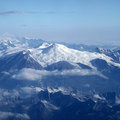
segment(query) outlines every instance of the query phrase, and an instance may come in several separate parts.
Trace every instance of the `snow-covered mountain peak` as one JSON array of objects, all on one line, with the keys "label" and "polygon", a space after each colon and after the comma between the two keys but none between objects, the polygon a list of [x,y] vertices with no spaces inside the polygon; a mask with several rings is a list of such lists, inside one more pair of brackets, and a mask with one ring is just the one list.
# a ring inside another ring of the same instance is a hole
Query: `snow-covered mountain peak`
[{"label": "snow-covered mountain peak", "polygon": [[[15,38],[17,39],[9,40],[4,39],[6,40],[0,42],[0,56],[5,55],[12,54],[21,51],[25,50],[29,50],[30,51],[30,55],[31,57],[42,65],[45,66],[61,61],[65,61],[69,62],[73,64],[74,63],[81,63],[89,66],[92,67],[91,62],[94,59],[98,59],[96,58],[102,59],[106,61],[111,64],[113,64],[117,66],[120,66],[120,64],[113,62],[111,57],[109,56],[108,56],[102,52],[93,52],[77,50],[72,48],[68,48],[67,46],[60,44],[55,43],[51,43],[44,41],[40,39],[31,39],[23,38],[19,39]],[[99,49],[100,51],[104,49]],[[4,50],[4,53],[1,51]]]},{"label": "snow-covered mountain peak", "polygon": [[48,47],[52,45],[52,43],[43,42],[43,44],[39,46],[38,50],[39,49],[43,49]]},{"label": "snow-covered mountain peak", "polygon": [[74,51],[74,52],[77,51],[79,51],[71,48],[66,47],[66,46],[61,44],[53,43],[54,44],[49,44],[49,46],[42,50],[44,51],[41,52],[46,53],[44,52],[48,51],[46,52],[50,54],[56,52],[54,53],[59,53],[63,54],[66,53],[64,54],[68,53],[70,54],[70,53]]},{"label": "snow-covered mountain peak", "polygon": [[63,51],[70,52],[70,49],[64,45],[60,44],[53,44],[52,46],[54,50]]},{"label": "snow-covered mountain peak", "polygon": [[[44,66],[49,65],[56,62],[62,61],[66,61],[72,63],[80,63],[91,66],[92,67],[90,60],[91,61],[94,59],[98,59],[96,58],[102,59],[108,62],[109,63],[113,64],[112,60],[113,59],[103,54],[98,53],[94,52],[81,51],[69,48],[63,45],[59,44],[52,44],[44,47],[43,46],[43,45],[40,47],[36,49],[30,49],[31,55],[34,59],[42,65]],[[39,49],[42,48],[44,49]]]}]

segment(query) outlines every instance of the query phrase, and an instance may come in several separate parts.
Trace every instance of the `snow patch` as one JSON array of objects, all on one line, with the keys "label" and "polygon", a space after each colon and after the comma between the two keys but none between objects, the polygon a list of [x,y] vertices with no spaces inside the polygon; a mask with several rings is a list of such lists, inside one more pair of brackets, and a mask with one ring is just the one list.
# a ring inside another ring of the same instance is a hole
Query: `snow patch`
[{"label": "snow patch", "polygon": [[56,106],[45,100],[41,100],[41,101],[45,106],[48,110],[59,110],[59,107]]}]

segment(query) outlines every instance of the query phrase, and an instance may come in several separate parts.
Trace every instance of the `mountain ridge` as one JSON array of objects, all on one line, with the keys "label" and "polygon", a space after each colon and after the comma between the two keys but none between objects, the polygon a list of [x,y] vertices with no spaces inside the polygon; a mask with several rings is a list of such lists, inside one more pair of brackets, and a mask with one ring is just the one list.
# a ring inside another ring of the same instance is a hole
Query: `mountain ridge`
[{"label": "mountain ridge", "polygon": [[0,52],[0,115],[0,120],[8,120],[12,119],[17,120],[39,120],[40,118],[43,120],[57,120],[61,119],[66,120],[66,119],[73,120],[80,119],[89,120],[87,119],[96,120],[100,119],[107,120],[119,120],[120,96],[120,91],[119,87],[120,83],[119,79],[120,73],[120,67],[119,58],[120,56],[119,51],[109,50],[101,48],[90,48],[86,46],[82,49],[78,49],[79,45],[75,48],[75,45],[74,47],[61,44],[48,42],[41,40],[29,39],[25,38],[21,38],[10,42],[6,40],[2,42]]}]

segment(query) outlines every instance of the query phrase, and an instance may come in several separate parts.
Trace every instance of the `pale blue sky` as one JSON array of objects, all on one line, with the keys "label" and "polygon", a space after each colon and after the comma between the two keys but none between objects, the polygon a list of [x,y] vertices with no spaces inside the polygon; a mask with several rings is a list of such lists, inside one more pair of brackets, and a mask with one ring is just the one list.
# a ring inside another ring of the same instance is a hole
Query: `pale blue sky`
[{"label": "pale blue sky", "polygon": [[40,38],[51,41],[70,42],[75,43],[96,44],[113,44],[120,43],[120,0],[0,0],[0,34],[6,33],[13,34],[17,36],[27,36]]}]

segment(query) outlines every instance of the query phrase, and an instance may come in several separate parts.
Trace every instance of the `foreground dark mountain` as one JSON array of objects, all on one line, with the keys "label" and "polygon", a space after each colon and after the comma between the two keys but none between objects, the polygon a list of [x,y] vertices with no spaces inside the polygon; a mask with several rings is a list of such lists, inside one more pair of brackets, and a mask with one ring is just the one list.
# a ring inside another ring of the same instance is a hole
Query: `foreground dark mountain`
[{"label": "foreground dark mountain", "polygon": [[[110,93],[102,94],[100,95],[104,97],[104,99],[90,98],[86,96],[82,99],[84,100],[77,99],[71,95],[64,95],[64,94],[60,92],[50,93],[47,91],[42,91],[37,94],[27,98],[23,98],[19,97],[15,99],[6,99],[2,104],[0,108],[0,111],[5,111],[7,112],[1,112],[2,117],[0,117],[6,120],[13,120],[11,119],[18,120],[29,120],[27,119],[36,120],[62,120],[60,119],[65,120],[67,119],[72,120],[78,119],[79,120],[101,120],[99,119],[106,120],[119,120],[119,114],[118,110],[120,109],[120,105],[115,105],[115,93]],[[11,112],[11,111],[15,113],[13,115]],[[111,106],[112,104],[112,108]]]},{"label": "foreground dark mountain", "polygon": [[119,120],[120,98],[120,79],[119,81],[120,76],[119,51],[108,50],[104,49],[100,49],[88,50],[88,46],[82,46],[85,48],[82,50],[78,49],[71,46],[67,47],[63,45],[54,43],[55,44],[45,42],[42,40],[36,40],[23,38],[19,41],[3,41],[0,45],[0,120],[58,120],[101,120]]}]

